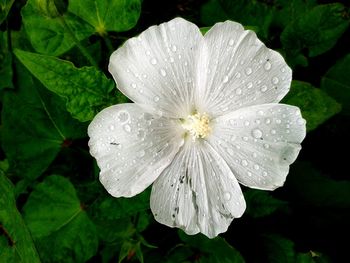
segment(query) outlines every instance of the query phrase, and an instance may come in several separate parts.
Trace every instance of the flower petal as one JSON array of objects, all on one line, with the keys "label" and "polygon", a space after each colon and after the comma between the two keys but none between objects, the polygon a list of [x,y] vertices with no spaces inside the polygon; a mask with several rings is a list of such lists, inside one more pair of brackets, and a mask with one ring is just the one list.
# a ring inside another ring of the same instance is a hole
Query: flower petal
[{"label": "flower petal", "polygon": [[292,76],[292,72],[281,55],[277,52],[267,48],[257,37],[253,31],[245,30],[240,24],[230,21],[215,24],[206,34],[204,43],[201,47],[197,84],[199,88],[197,99],[198,108],[205,111],[212,116],[222,115],[239,108],[254,105],[279,102],[289,90]]},{"label": "flower petal", "polygon": [[110,59],[109,70],[113,76],[120,90],[133,101],[139,104],[149,105],[151,109],[160,110],[165,116],[176,117],[186,117],[193,107],[193,97],[194,83],[193,78],[195,65],[198,49],[196,46],[204,39],[197,26],[181,18],[176,18],[168,22],[156,26],[152,26],[137,37],[126,41],[124,45],[113,53]]},{"label": "flower petal", "polygon": [[139,106],[135,104],[121,104],[109,107],[97,114],[89,126],[88,133],[90,137],[89,144],[91,155],[95,157],[100,168],[100,181],[111,195],[118,197],[122,196],[127,197],[133,196],[141,192],[153,182],[165,168],[170,164],[183,142],[182,134],[178,129],[179,125],[169,120],[162,117],[153,116],[147,113]]},{"label": "flower petal", "polygon": [[156,220],[163,224],[172,227],[178,227],[184,230],[188,234],[195,234],[200,232],[211,238],[212,238],[225,231],[233,219],[241,216],[245,209],[245,201],[239,185],[231,171],[225,162],[206,141],[192,143],[192,141],[188,141],[180,152],[175,157],[171,165],[167,167],[158,179],[153,183],[151,198],[151,208]]},{"label": "flower petal", "polygon": [[241,109],[218,118],[213,121],[213,133],[208,137],[209,142],[226,161],[240,183],[252,188],[271,190],[283,185],[289,170],[289,165],[294,162],[301,148],[300,144],[304,138],[306,133],[305,121],[301,116],[299,108],[293,106],[281,104],[264,104]]}]

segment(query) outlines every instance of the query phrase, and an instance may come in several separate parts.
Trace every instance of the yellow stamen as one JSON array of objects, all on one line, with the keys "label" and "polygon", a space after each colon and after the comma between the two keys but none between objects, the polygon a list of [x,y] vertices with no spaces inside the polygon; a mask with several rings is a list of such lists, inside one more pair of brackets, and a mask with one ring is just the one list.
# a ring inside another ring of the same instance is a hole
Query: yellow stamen
[{"label": "yellow stamen", "polygon": [[184,129],[188,131],[191,136],[192,134],[193,140],[200,138],[204,138],[207,137],[210,133],[211,132],[211,128],[209,125],[210,121],[209,117],[206,113],[200,114],[201,113],[196,113],[192,115],[190,115],[183,121],[182,126]]}]

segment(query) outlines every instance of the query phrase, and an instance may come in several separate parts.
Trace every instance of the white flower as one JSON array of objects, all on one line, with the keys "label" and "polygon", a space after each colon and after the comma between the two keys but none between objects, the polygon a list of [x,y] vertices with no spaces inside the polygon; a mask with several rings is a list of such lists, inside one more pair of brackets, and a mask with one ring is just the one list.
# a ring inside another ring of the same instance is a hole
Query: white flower
[{"label": "white flower", "polygon": [[151,197],[151,209],[157,221],[171,227],[179,227],[189,234],[202,233],[211,238],[225,231],[233,219],[241,216],[247,207],[238,182],[251,188],[271,190],[283,185],[291,163],[295,160],[301,148],[300,144],[305,136],[305,122],[297,107],[277,103],[283,98],[290,88],[292,73],[280,54],[267,48],[252,31],[244,30],[241,24],[229,21],[216,24],[203,36],[197,26],[181,18],[177,18],[167,23],[151,27],[137,37],[130,39],[111,55],[109,69],[121,91],[135,103],[120,104],[106,108],[95,117],[88,129],[90,150],[101,170],[100,181],[111,195],[118,197],[131,197],[141,192],[153,183]]}]

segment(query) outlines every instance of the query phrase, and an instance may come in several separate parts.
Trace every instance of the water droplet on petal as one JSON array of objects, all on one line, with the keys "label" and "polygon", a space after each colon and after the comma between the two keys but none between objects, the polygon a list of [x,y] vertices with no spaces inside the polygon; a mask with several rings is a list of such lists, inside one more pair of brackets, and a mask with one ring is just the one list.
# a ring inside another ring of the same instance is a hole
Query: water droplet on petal
[{"label": "water droplet on petal", "polygon": [[279,80],[278,77],[273,77],[272,80],[273,85],[274,84],[278,84]]},{"label": "water droplet on petal", "polygon": [[271,132],[271,134],[276,134],[276,130],[272,129]]},{"label": "water droplet on petal", "polygon": [[170,57],[169,60],[172,64],[174,62],[174,58],[172,57]]},{"label": "water droplet on petal", "polygon": [[237,79],[241,77],[241,73],[239,72],[238,71],[235,75],[235,76]]},{"label": "water droplet on petal", "polygon": [[157,102],[161,99],[157,96],[156,96],[152,99],[156,102]]},{"label": "water droplet on petal", "polygon": [[131,128],[130,125],[126,124],[124,126],[124,130],[127,132],[131,132]]},{"label": "water droplet on petal", "polygon": [[109,130],[113,131],[115,129],[114,125],[110,125],[109,128]]},{"label": "water droplet on petal", "polygon": [[132,88],[134,88],[134,89],[138,86],[134,83],[131,84]]},{"label": "water droplet on petal", "polygon": [[228,75],[225,75],[224,79],[223,77],[223,83],[227,83],[229,79]]},{"label": "water droplet on petal", "polygon": [[237,88],[235,92],[237,95],[241,95],[242,93],[242,89],[241,88]]},{"label": "water droplet on petal", "polygon": [[124,123],[128,121],[130,117],[129,113],[126,111],[119,111],[117,115],[118,120],[122,123]]},{"label": "water droplet on petal", "polygon": [[144,150],[140,150],[142,151],[138,152],[137,156],[138,154],[138,157],[143,158],[141,157],[145,156],[145,151]]},{"label": "water droplet on petal", "polygon": [[257,164],[255,164],[254,167],[255,170],[259,170],[260,166]]},{"label": "water droplet on petal", "polygon": [[253,83],[252,82],[248,82],[247,84],[247,88],[250,89],[253,87]]},{"label": "water droplet on petal", "polygon": [[264,69],[268,71],[271,69],[271,63],[268,61],[267,61],[264,66]]},{"label": "water droplet on petal", "polygon": [[247,160],[242,160],[241,162],[243,166],[247,166],[248,164]]},{"label": "water droplet on petal", "polygon": [[164,78],[167,74],[166,71],[164,69],[160,69],[160,73]]},{"label": "water droplet on petal", "polygon": [[174,53],[175,52],[177,51],[177,46],[175,45],[173,45],[171,49]]},{"label": "water droplet on petal", "polygon": [[152,65],[156,65],[157,64],[157,60],[154,58],[153,57],[150,61]]},{"label": "water droplet on petal", "polygon": [[278,124],[280,124],[281,123],[281,119],[277,119],[274,121]]},{"label": "water droplet on petal", "polygon": [[231,199],[231,194],[229,192],[225,192],[224,194],[224,198],[227,202],[228,201]]},{"label": "water droplet on petal", "polygon": [[249,66],[248,69],[247,67],[245,71],[246,75],[250,75],[252,72],[252,70]]},{"label": "water droplet on petal", "polygon": [[245,126],[249,126],[250,124],[250,123],[247,119],[244,123]]},{"label": "water droplet on petal", "polygon": [[259,129],[254,129],[252,132],[253,137],[257,139],[261,138],[263,136],[263,132]]},{"label": "water droplet on petal", "polygon": [[229,155],[233,156],[234,155],[234,151],[230,148],[227,148],[227,151]]},{"label": "water droplet on petal", "polygon": [[270,124],[271,123],[271,119],[267,118],[265,121],[266,124]]},{"label": "water droplet on petal", "polygon": [[242,138],[244,141],[248,141],[250,139],[246,136],[245,136]]},{"label": "water droplet on petal", "polygon": [[152,53],[149,51],[150,50],[146,51],[146,55],[148,55],[148,56]]},{"label": "water droplet on petal", "polygon": [[271,146],[270,145],[266,143],[262,146],[266,149],[267,149]]},{"label": "water droplet on petal", "polygon": [[228,44],[231,46],[235,45],[234,44],[234,40],[232,39],[230,39]]},{"label": "water droplet on petal", "polygon": [[268,88],[266,85],[261,86],[261,90],[260,88],[261,92],[266,92]]}]

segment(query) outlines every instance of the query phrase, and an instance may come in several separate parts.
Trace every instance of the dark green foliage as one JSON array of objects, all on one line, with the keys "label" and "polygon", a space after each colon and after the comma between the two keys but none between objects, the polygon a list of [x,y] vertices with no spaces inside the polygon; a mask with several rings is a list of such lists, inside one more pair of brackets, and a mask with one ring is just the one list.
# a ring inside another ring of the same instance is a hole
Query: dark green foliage
[{"label": "dark green foliage", "polygon": [[[30,0],[24,1],[0,0],[0,97],[1,109],[0,132],[0,262],[20,263],[53,262],[206,262],[231,263],[256,262],[315,263],[348,262],[348,241],[350,216],[350,181],[347,162],[350,145],[350,58],[349,3],[345,1],[287,0],[173,0],[169,1],[139,0]],[[129,38],[137,35],[150,26],[169,20],[177,16],[181,16],[197,24],[204,35],[215,23],[229,19],[242,23],[245,28],[255,31],[267,46],[279,51],[293,70],[293,81],[290,92],[281,102],[298,106],[307,122],[307,135],[297,162],[292,165],[284,187],[272,192],[243,188],[247,209],[242,218],[234,219],[227,232],[212,240],[200,234],[189,236],[180,230],[166,227],[156,222],[149,208],[150,188],[133,198],[113,198],[105,190],[98,179],[99,170],[87,147],[87,125],[100,110],[111,105],[128,102],[127,98],[115,88],[115,84],[107,70],[110,54]]]}]

